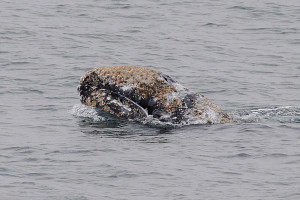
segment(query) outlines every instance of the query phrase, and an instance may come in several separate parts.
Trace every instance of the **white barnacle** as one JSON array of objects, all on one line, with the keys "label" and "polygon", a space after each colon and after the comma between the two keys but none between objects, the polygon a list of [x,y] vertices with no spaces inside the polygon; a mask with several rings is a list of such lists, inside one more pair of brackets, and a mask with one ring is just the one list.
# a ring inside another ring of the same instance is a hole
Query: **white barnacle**
[{"label": "white barnacle", "polygon": [[132,90],[132,87],[128,85],[122,85],[120,89],[124,91]]}]

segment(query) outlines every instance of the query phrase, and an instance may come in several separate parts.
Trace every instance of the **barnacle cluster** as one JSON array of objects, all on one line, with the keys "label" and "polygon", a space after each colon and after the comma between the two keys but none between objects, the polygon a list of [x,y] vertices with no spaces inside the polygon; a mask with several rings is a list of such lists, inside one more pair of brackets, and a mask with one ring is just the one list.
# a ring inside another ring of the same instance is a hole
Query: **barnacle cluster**
[{"label": "barnacle cluster", "polygon": [[158,71],[140,67],[132,66],[117,66],[113,67],[102,67],[90,70],[81,78],[79,90],[82,102],[87,105],[101,108],[107,112],[117,116],[132,119],[145,117],[148,115],[152,115],[162,121],[169,121],[173,123],[181,123],[184,121],[191,121],[203,120],[204,123],[210,123],[227,122],[232,121],[230,117],[216,105],[202,95],[193,92],[179,84],[170,77]]}]

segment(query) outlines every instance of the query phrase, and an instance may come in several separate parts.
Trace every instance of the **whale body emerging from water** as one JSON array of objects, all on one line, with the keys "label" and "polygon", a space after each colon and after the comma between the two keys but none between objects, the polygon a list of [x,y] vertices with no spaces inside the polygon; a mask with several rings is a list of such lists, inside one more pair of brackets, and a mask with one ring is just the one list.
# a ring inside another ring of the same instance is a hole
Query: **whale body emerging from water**
[{"label": "whale body emerging from water", "polygon": [[140,67],[132,66],[116,66],[114,67],[102,67],[91,70],[84,74],[80,81],[79,91],[82,103],[91,106],[97,107],[106,112],[118,117],[135,120],[141,120],[150,116],[162,122],[166,122],[174,124],[189,124],[222,123],[233,122],[227,113],[222,110],[212,102],[201,94],[195,93],[173,80],[172,78],[158,71]]}]

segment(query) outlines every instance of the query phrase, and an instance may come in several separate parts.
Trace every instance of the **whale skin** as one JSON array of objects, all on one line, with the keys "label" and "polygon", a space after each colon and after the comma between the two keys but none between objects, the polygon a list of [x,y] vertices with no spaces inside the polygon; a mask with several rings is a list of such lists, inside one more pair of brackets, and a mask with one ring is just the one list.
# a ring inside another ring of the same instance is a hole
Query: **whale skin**
[{"label": "whale skin", "polygon": [[162,122],[168,122],[174,124],[196,124],[226,123],[234,121],[230,116],[219,107],[201,94],[196,93],[181,85],[169,76],[158,71],[146,68],[134,66],[115,66],[111,67],[101,67],[90,70],[81,77],[78,89],[81,98],[81,102],[86,105],[96,107],[114,116],[132,120],[141,120],[150,116]]}]

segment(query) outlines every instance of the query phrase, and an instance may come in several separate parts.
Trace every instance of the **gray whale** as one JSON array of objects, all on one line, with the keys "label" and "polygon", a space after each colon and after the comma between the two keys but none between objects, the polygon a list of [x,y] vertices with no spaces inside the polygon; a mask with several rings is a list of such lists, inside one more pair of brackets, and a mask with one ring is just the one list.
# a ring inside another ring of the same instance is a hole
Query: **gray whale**
[{"label": "gray whale", "polygon": [[150,116],[163,122],[169,122],[173,124],[218,123],[225,123],[234,121],[225,112],[212,102],[201,94],[195,93],[173,80],[172,78],[158,71],[140,67],[132,66],[115,66],[113,67],[102,67],[91,70],[84,74],[80,81],[79,91],[82,103],[91,106],[99,108],[106,112],[118,117],[135,120],[145,119]]}]

